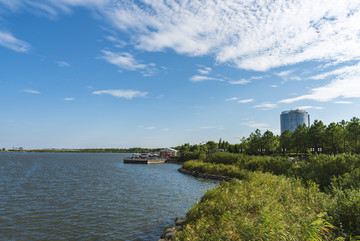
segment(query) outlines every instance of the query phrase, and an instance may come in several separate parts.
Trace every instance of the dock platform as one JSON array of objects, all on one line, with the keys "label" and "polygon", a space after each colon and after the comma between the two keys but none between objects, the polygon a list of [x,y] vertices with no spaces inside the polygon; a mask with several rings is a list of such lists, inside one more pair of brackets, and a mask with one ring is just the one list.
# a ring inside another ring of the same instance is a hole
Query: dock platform
[{"label": "dock platform", "polygon": [[128,158],[124,159],[124,164],[152,164],[165,163],[166,159],[152,158],[139,158],[141,159],[133,158]]}]

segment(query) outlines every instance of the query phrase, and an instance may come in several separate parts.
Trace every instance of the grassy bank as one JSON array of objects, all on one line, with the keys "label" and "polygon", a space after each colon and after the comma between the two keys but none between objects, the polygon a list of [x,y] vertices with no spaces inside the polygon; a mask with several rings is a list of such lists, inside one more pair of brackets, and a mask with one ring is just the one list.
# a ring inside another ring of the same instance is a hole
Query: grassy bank
[{"label": "grassy bank", "polygon": [[188,213],[189,222],[182,232],[178,233],[176,240],[318,240],[358,240],[360,233],[360,157],[356,155],[340,155],[336,156],[322,155],[317,155],[302,161],[285,157],[270,157],[248,156],[226,153],[214,153],[199,161],[195,160],[184,163],[184,168],[188,170],[233,177],[243,180],[224,183],[215,189],[206,193],[199,203],[192,208]]},{"label": "grassy bank", "polygon": [[329,197],[326,194],[319,192],[317,186],[312,184],[308,187],[304,187],[300,181],[295,179],[289,179],[282,176],[278,177],[271,174],[255,173],[249,173],[248,178],[243,182],[236,180],[229,183],[225,182],[213,190],[209,191],[202,197],[201,201],[188,212],[187,216],[189,221],[182,231],[178,233],[176,240],[316,240],[329,239],[333,237],[333,227],[329,224],[325,206],[328,202]]}]

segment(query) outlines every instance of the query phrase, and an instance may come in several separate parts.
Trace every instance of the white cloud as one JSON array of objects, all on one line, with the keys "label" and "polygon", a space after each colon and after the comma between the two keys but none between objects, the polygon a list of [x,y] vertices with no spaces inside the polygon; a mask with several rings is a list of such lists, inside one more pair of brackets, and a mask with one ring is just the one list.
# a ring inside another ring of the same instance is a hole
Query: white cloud
[{"label": "white cloud", "polygon": [[55,63],[57,63],[59,67],[70,67],[71,66],[68,62],[64,61],[58,61]]},{"label": "white cloud", "polygon": [[76,99],[72,97],[68,97],[63,99],[66,101],[74,101]]},{"label": "white cloud", "polygon": [[259,108],[263,110],[268,110],[273,109],[278,107],[278,106],[277,104],[269,103],[261,103],[263,104],[255,105],[254,108]]},{"label": "white cloud", "polygon": [[198,75],[194,75],[196,76],[192,76],[190,79],[191,82],[201,82],[209,80],[224,81],[221,79],[215,78],[206,76]]},{"label": "white cloud", "polygon": [[238,100],[238,98],[236,97],[232,97],[225,100],[226,101],[231,101]]},{"label": "white cloud", "polygon": [[277,85],[272,85],[269,87],[276,88],[280,86]]},{"label": "white cloud", "polygon": [[149,92],[144,92],[132,90],[131,90],[111,89],[109,90],[105,90],[95,91],[91,93],[94,94],[99,95],[106,94],[111,95],[118,98],[132,99],[138,97],[145,97],[148,93]]},{"label": "white cloud", "polygon": [[337,60],[341,62],[360,57],[359,29],[360,15],[359,9],[360,3],[356,0],[341,1],[335,0],[306,0],[302,1],[290,0],[285,3],[279,0],[273,1],[268,0],[255,2],[251,1],[222,0],[216,1],[203,1],[199,0],[166,2],[150,0],[137,5],[130,1],[124,1],[106,12],[106,16],[121,30],[135,30],[134,40],[138,48],[150,51],[159,51],[170,48],[181,54],[195,55],[214,54],[217,62],[232,62],[241,68],[261,71],[280,66],[284,66],[305,61],[317,60]]},{"label": "white cloud", "polygon": [[36,90],[28,89],[23,89],[22,92],[24,92],[34,94],[40,94],[40,92]]},{"label": "white cloud", "polygon": [[10,49],[17,52],[28,52],[31,48],[31,46],[27,43],[23,41],[16,38],[11,34],[0,30],[0,46],[2,46]]},{"label": "white cloud", "polygon": [[318,110],[323,109],[323,107],[313,106],[301,106],[294,108],[297,109],[306,110],[309,109],[317,109]]},{"label": "white cloud", "polygon": [[360,98],[360,62],[358,64],[341,68],[324,74],[313,77],[312,78],[318,79],[322,79],[328,76],[336,75],[336,77],[330,81],[327,85],[311,89],[310,93],[293,98],[285,99],[278,102],[283,103],[291,103],[302,100],[313,100],[317,101],[326,102],[331,101],[339,97],[350,98]]},{"label": "white cloud", "polygon": [[178,53],[192,56],[211,55],[220,63],[229,62],[240,68],[262,71],[281,66],[286,66],[307,61],[333,61],[339,63],[360,58],[360,43],[359,38],[360,24],[360,2],[356,0],[341,1],[337,0],[275,0],[251,1],[225,0],[212,1],[194,0],[165,1],[153,0],[140,1],[124,0],[56,0],[41,1],[1,0],[0,5],[11,11],[24,10],[56,17],[60,13],[71,13],[72,8],[80,6],[94,10],[99,14],[104,16],[110,23],[118,29],[132,34],[131,38],[136,48],[151,51],[164,51],[171,48]]},{"label": "white cloud", "polygon": [[209,74],[212,70],[210,67],[200,66],[198,66],[203,68],[197,70],[200,74],[205,75]]},{"label": "white cloud", "polygon": [[99,57],[104,60],[119,67],[124,69],[131,70],[143,69],[147,68],[147,65],[139,63],[130,53],[122,52],[123,53],[117,52],[119,53],[110,51],[104,50],[102,51],[103,55],[103,56]]},{"label": "white cloud", "polygon": [[355,102],[349,101],[336,101],[333,103],[340,104],[352,104]]},{"label": "white cloud", "polygon": [[105,40],[106,38],[107,40],[112,42],[116,44],[115,46],[118,48],[122,48],[126,46],[128,44],[125,41],[117,39],[116,37],[112,36],[105,36]]},{"label": "white cloud", "polygon": [[246,79],[240,79],[242,80],[234,81],[229,81],[228,83],[232,85],[245,85],[249,83],[251,83],[251,81]]},{"label": "white cloud", "polygon": [[295,70],[286,70],[288,71],[283,71],[275,73],[275,75],[279,76],[280,77],[286,77],[293,73]]},{"label": "white cloud", "polygon": [[254,99],[242,99],[244,100],[239,100],[238,103],[250,103],[254,101]]}]

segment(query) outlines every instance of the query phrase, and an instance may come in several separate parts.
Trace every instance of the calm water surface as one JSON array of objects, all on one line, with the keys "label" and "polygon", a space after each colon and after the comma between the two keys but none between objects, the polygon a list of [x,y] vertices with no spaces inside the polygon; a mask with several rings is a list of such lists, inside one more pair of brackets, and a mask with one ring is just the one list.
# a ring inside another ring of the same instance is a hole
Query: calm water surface
[{"label": "calm water surface", "polygon": [[0,153],[0,240],[158,240],[164,227],[172,223],[175,217],[185,216],[187,210],[201,198],[205,191],[215,186],[216,182],[198,179],[184,175],[178,172],[179,165],[171,164],[135,165],[123,164],[123,158],[130,154],[97,154],[69,153]]}]

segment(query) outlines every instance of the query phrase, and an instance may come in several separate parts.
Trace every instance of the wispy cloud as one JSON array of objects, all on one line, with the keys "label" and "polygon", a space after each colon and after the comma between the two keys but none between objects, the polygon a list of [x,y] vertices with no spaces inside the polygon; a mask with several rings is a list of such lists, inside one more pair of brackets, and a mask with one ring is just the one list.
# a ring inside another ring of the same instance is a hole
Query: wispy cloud
[{"label": "wispy cloud", "polygon": [[235,64],[238,68],[262,71],[281,66],[286,66],[307,61],[333,61],[339,63],[360,58],[359,24],[360,16],[360,2],[356,0],[339,1],[335,0],[328,0],[325,5],[323,0],[304,1],[290,0],[285,3],[279,0],[271,1],[242,1],[230,0],[208,1],[196,0],[188,1],[182,0],[169,2],[165,1],[97,0],[75,0],[40,1],[2,0],[0,4],[12,11],[22,9],[27,11],[44,13],[51,16],[56,16],[61,12],[71,12],[72,8],[80,6],[92,9],[102,15],[118,29],[132,33],[131,40],[137,48],[149,51],[164,51],[171,48],[178,53],[192,56],[213,55],[218,63],[229,62]]},{"label": "wispy cloud", "polygon": [[225,100],[226,101],[233,101],[238,100],[238,97],[232,97]]},{"label": "wispy cloud", "polygon": [[242,99],[244,100],[239,100],[238,103],[250,103],[254,101],[254,99]]},{"label": "wispy cloud", "polygon": [[103,59],[108,62],[115,65],[120,68],[129,70],[133,70],[144,69],[148,67],[146,66],[148,65],[139,63],[130,53],[122,52],[113,52],[105,50],[102,51],[103,55],[99,58]]},{"label": "wispy cloud", "polygon": [[210,80],[222,81],[222,79],[211,77],[199,75],[194,75],[196,76],[192,76],[190,79],[191,82],[201,82],[205,81]]},{"label": "wispy cloud", "polygon": [[27,43],[27,42],[20,40],[16,38],[11,34],[0,30],[0,46],[2,46],[10,49],[14,51],[23,53],[24,52],[28,52],[31,48],[30,44]]},{"label": "wispy cloud", "polygon": [[72,97],[68,97],[63,99],[66,101],[74,101],[76,99]]},{"label": "wispy cloud", "polygon": [[200,68],[201,66],[201,68],[197,70],[200,74],[205,75],[209,74],[212,70],[210,67],[207,67],[202,65],[198,65]]},{"label": "wispy cloud", "polygon": [[126,46],[128,44],[124,41],[116,38],[116,37],[108,35],[109,36],[105,36],[105,40],[106,38],[107,40],[112,42],[115,43],[115,47],[120,48],[122,48]]},{"label": "wispy cloud", "polygon": [[270,103],[261,103],[263,104],[255,105],[254,108],[260,108],[262,110],[268,110],[273,109],[278,107],[278,104]]},{"label": "wispy cloud", "polygon": [[[325,5],[322,0],[306,1],[290,0],[285,4],[281,1],[244,2],[234,1],[206,1],[194,0],[170,2],[147,1],[137,5],[130,1],[125,1],[106,13],[110,20],[121,30],[135,30],[138,34],[133,37],[138,47],[150,51],[159,51],[168,48],[174,49],[176,52],[195,56],[207,54],[214,54],[217,62],[233,62],[240,68],[256,70],[265,70],[280,66],[284,66],[310,60],[335,60],[344,61],[359,57],[360,53],[360,44],[358,34],[359,28],[358,24],[360,3],[355,0],[343,1],[329,0]],[[236,23],[241,23],[241,28]]]},{"label": "wispy cloud", "polygon": [[269,87],[276,88],[280,86],[277,85],[272,85]]},{"label": "wispy cloud", "polygon": [[250,81],[252,80],[244,79],[240,79],[242,80],[234,81],[228,81],[229,84],[234,85],[245,85],[252,82]]},{"label": "wispy cloud", "polygon": [[136,127],[138,128],[148,130],[153,130],[157,128],[154,126],[146,126],[140,125]]},{"label": "wispy cloud", "polygon": [[42,92],[36,91],[38,90],[28,89],[23,89],[22,92],[24,92],[34,94],[39,94]]},{"label": "wispy cloud", "polygon": [[193,82],[201,82],[210,80],[221,81],[225,81],[221,78],[215,77],[209,76],[209,75],[212,70],[210,67],[207,67],[203,65],[198,65],[196,66],[201,67],[196,71],[201,75],[195,75],[190,78],[190,81]]},{"label": "wispy cloud", "polygon": [[59,67],[70,67],[71,66],[68,62],[64,61],[58,61],[56,62]]},{"label": "wispy cloud", "polygon": [[148,93],[149,92],[144,92],[133,90],[128,90],[114,89],[110,89],[108,90],[101,90],[92,92],[92,94],[99,95],[105,94],[113,96],[119,98],[131,99],[139,97],[145,97]]},{"label": "wispy cloud", "polygon": [[275,75],[279,76],[280,77],[286,77],[293,73],[295,71],[293,68],[292,70],[288,70],[275,73]]},{"label": "wispy cloud", "polygon": [[352,104],[355,102],[349,101],[336,101],[333,103],[340,104]]},{"label": "wispy cloud", "polygon": [[301,106],[294,108],[297,109],[303,109],[301,110],[315,109],[319,110],[323,109],[323,107],[315,106]]},{"label": "wispy cloud", "polygon": [[334,71],[329,72],[320,76],[312,77],[316,79],[321,79],[327,76],[331,76],[335,74],[335,78],[333,79],[327,84],[323,86],[311,89],[310,93],[296,97],[281,100],[280,103],[291,103],[302,100],[313,100],[317,101],[326,102],[331,101],[339,97],[352,98],[360,98],[360,63],[357,64],[338,69]]}]

